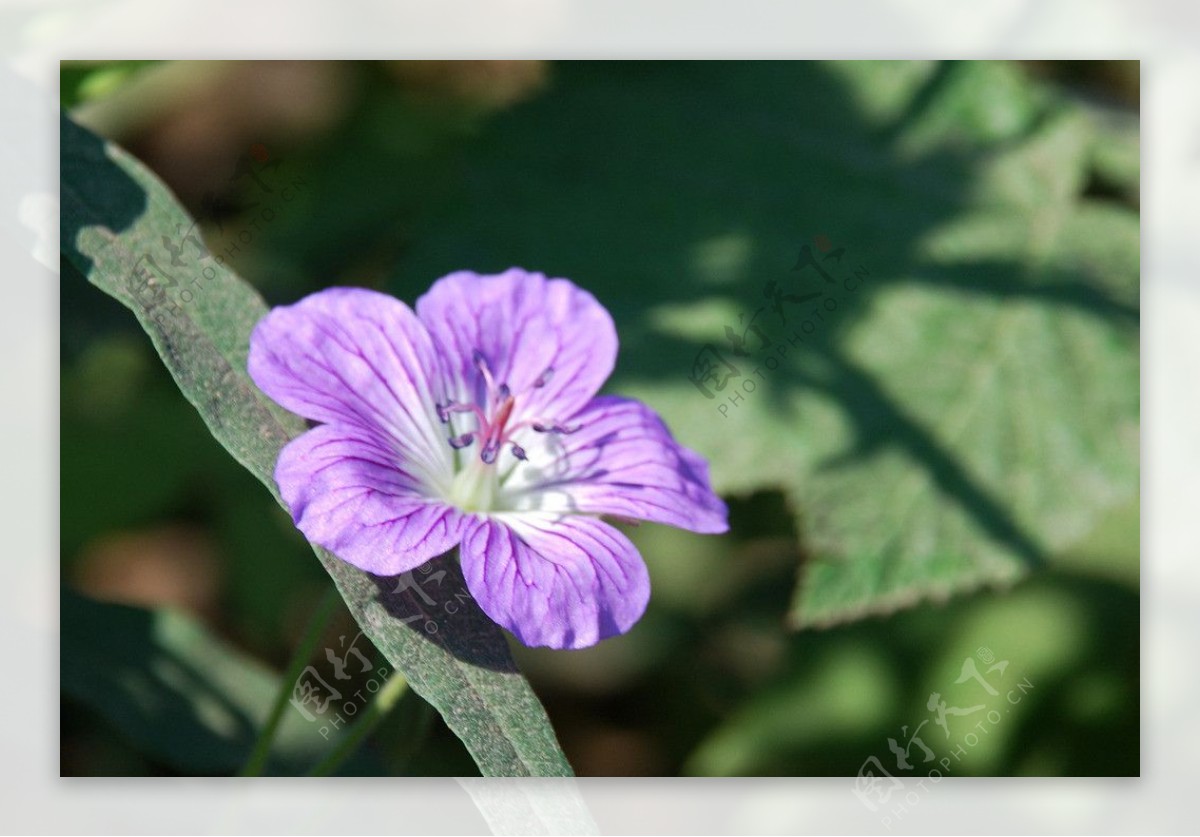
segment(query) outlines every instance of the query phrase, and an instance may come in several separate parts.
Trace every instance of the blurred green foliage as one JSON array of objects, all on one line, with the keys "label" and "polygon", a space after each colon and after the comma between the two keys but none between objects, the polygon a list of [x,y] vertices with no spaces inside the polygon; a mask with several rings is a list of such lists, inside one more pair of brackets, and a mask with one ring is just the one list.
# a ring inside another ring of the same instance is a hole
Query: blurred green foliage
[{"label": "blurred green foliage", "polygon": [[[92,601],[68,590],[61,599],[62,652],[71,665],[63,667],[63,693],[105,715],[142,750],[179,771],[216,774],[231,773],[241,768],[281,685],[280,678],[246,655],[214,638],[188,615],[168,610],[153,611]],[[347,726],[316,735],[299,712],[285,712],[272,749],[272,772],[297,774],[313,765],[328,747],[337,745],[346,735]],[[354,772],[382,768],[370,762],[367,751],[359,751],[347,767]]]},{"label": "blurred green foliage", "polygon": [[[628,635],[574,654],[515,649],[579,775],[853,775],[872,755],[896,773],[888,737],[905,743],[915,729],[941,760],[989,710],[1003,716],[949,771],[954,775],[1136,775],[1138,771],[1138,140],[1136,112],[1046,79],[1074,76],[1008,64],[745,63],[575,64],[538,67],[352,64],[336,115],[318,130],[214,118],[187,145],[163,144],[193,108],[139,116],[125,143],[189,201],[210,247],[277,304],[331,284],[370,284],[410,301],[450,269],[500,270],[513,264],[575,279],[612,310],[623,342],[612,390],[641,397],[663,412],[680,440],[706,454],[731,505],[731,535],[713,539],[648,525],[631,532],[649,565],[655,590],[647,617]],[[174,571],[186,587],[203,572],[216,580],[210,599],[181,601],[242,650],[281,670],[324,575],[271,497],[212,440],[126,312],[63,268],[62,529],[64,579],[95,596],[137,598],[111,575]],[[820,257],[844,247],[843,262],[823,262],[840,280],[861,264],[871,275],[805,343],[798,342],[726,418],[689,380],[697,352],[754,313],[776,343],[803,322],[802,307],[771,310],[766,283],[793,295],[823,289],[812,270],[792,271],[804,244]],[[98,702],[85,711],[76,693],[64,709],[64,772],[221,772],[147,749]],[[373,736],[360,772],[470,773],[474,765],[439,720],[397,712]],[[145,553],[104,572],[121,537],[183,524],[211,537],[212,565]],[[63,88],[112,94],[156,66],[68,68]],[[291,199],[237,174],[239,159],[266,150]],[[980,652],[1009,666],[988,676],[1000,695],[954,680]],[[944,735],[927,704],[933,691],[954,707],[985,706]],[[224,101],[257,79],[256,65],[239,65],[208,103]],[[411,760],[388,760],[422,723],[429,729]],[[818,630],[794,626],[838,621],[907,603],[910,609]],[[957,589],[975,590],[943,604],[915,603]],[[1015,582],[1033,566],[1037,575],[1004,592],[979,585]],[[1033,685],[1014,705],[1004,698],[1021,681]],[[105,95],[71,95],[100,109]],[[1130,64],[1102,69],[1125,79]]]}]

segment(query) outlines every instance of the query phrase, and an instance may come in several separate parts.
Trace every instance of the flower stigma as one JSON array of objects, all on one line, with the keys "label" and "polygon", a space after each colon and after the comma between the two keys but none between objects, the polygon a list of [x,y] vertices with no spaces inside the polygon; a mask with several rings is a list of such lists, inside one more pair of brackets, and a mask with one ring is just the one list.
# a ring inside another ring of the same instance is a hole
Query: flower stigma
[{"label": "flower stigma", "polygon": [[[436,405],[437,417],[452,430],[447,442],[454,451],[464,450],[478,441],[480,445],[479,456],[466,456],[464,467],[456,473],[447,499],[464,511],[477,512],[496,511],[503,479],[496,465],[500,453],[507,446],[514,457],[521,462],[528,461],[527,451],[514,438],[516,433],[527,428],[537,433],[571,434],[579,427],[568,427],[553,419],[522,420],[509,424],[518,400],[506,382],[498,384],[486,357],[477,348],[472,355],[473,363],[485,386],[485,408],[476,404],[451,401]],[[454,434],[453,417],[457,414],[465,414],[475,417],[475,429]],[[548,366],[530,386],[531,390],[542,389],[553,378],[554,369]]]}]

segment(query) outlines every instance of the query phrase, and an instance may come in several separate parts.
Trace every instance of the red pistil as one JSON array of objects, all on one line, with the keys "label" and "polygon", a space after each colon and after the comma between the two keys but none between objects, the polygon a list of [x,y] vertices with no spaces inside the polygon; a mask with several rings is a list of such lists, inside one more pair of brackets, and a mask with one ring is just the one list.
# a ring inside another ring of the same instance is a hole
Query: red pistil
[{"label": "red pistil", "polygon": [[[527,459],[525,450],[513,440],[513,434],[529,426],[536,432],[571,433],[579,428],[567,428],[554,420],[521,421],[509,426],[509,421],[515,408],[516,400],[507,383],[497,383],[484,356],[477,349],[473,354],[473,363],[484,381],[488,410],[483,410],[478,405],[452,402],[436,405],[439,420],[448,424],[455,413],[473,413],[477,423],[475,430],[450,437],[449,444],[456,450],[469,446],[477,437],[481,443],[481,459],[486,465],[494,463],[501,449],[510,444],[514,456],[522,461]],[[547,368],[532,384],[531,389],[543,388],[553,376],[553,368]]]}]

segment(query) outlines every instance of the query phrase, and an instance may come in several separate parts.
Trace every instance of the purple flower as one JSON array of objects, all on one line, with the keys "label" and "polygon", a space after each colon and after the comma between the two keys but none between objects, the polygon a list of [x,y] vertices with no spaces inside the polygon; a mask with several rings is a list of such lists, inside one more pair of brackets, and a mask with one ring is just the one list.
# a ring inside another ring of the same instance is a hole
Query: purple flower
[{"label": "purple flower", "polygon": [[250,342],[249,374],[262,390],[286,409],[320,423],[282,449],[274,474],[284,500],[305,537],[355,566],[381,577],[404,573],[458,546],[467,586],[485,613],[528,645],[579,649],[629,629],[643,613],[649,597],[648,571],[632,543],[599,516],[645,519],[704,533],[727,531],[727,507],[712,491],[704,458],[677,443],[657,414],[636,400],[595,395],[613,369],[618,343],[612,318],[593,296],[569,282],[514,268],[493,277],[458,271],[436,282],[412,310],[393,297],[364,289],[331,288],[270,312],[255,328]]}]

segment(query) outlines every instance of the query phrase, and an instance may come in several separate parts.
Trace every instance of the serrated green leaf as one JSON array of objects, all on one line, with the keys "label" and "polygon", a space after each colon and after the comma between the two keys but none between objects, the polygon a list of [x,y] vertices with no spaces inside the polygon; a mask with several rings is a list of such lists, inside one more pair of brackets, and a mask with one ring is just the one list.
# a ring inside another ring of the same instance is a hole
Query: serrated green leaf
[{"label": "serrated green leaf", "polygon": [[[662,413],[678,438],[710,459],[715,486],[727,494],[782,487],[789,498],[808,557],[789,619],[798,626],[837,622],[984,585],[1010,584],[1089,531],[1106,513],[1136,497],[1138,482],[1138,215],[1132,206],[1084,197],[1092,166],[1113,136],[1105,121],[1001,62],[899,63],[735,62],[559,65],[545,94],[495,119],[463,153],[463,190],[419,219],[396,289],[411,276],[436,276],[465,266],[488,272],[517,265],[571,278],[594,291],[615,316],[623,344],[612,390],[642,398]],[[710,400],[688,379],[704,346],[718,347],[739,372]],[[833,284],[795,266],[804,245],[820,258]],[[764,338],[747,331],[749,357],[734,357],[727,333],[741,334],[753,317]],[[772,308],[771,281],[780,294],[825,293],[824,299]]]},{"label": "serrated green leaf", "polygon": [[[278,497],[272,474],[279,449],[306,428],[302,420],[273,404],[256,389],[245,370],[249,333],[267,309],[255,291],[210,256],[202,259],[184,252],[181,266],[171,264],[171,254],[193,222],[161,182],[129,155],[80,127],[64,115],[61,122],[61,198],[63,255],[90,281],[134,312],[188,400],[195,406],[218,441]],[[564,776],[572,774],[542,707],[513,662],[504,635],[469,598],[457,563],[445,558],[426,566],[433,572],[444,571],[430,606],[415,589],[397,591],[396,579],[375,578],[343,562],[325,550],[313,548],[365,633],[418,694],[430,702],[467,746],[484,776]]]}]

